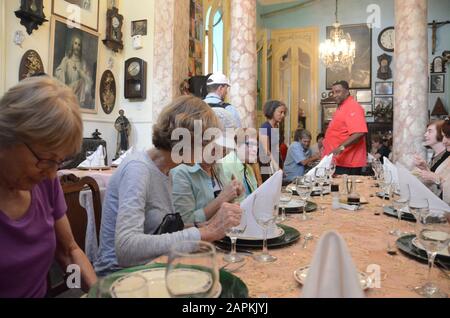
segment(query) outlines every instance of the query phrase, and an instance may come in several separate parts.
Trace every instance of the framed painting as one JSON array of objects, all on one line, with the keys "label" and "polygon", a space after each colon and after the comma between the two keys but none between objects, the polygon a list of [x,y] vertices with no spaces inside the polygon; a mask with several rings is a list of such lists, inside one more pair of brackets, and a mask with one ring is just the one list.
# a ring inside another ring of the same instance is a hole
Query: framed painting
[{"label": "framed painting", "polygon": [[372,91],[370,90],[358,90],[357,93],[357,101],[360,103],[371,103],[372,101]]},{"label": "framed painting", "polygon": [[[353,25],[342,25],[341,27],[345,33],[349,34],[351,38],[355,43],[356,47],[356,54],[354,64],[347,68],[336,72],[333,71],[328,68],[326,70],[326,89],[331,90],[332,84],[338,81],[344,80],[348,82],[351,89],[371,89],[372,71],[372,31],[367,24],[355,24]],[[327,38],[328,38],[333,27],[329,26],[327,29]]]},{"label": "framed painting", "polygon": [[139,20],[137,21],[132,21],[132,29],[131,27],[132,32],[132,36],[140,35],[142,36],[146,36],[147,34],[147,20]]},{"label": "framed painting", "polygon": [[49,69],[53,76],[73,90],[79,101],[82,112],[93,113],[97,113],[96,103],[97,79],[97,64],[99,45],[99,34],[87,28],[74,28],[63,19],[53,16],[51,26],[51,41]]},{"label": "framed painting", "polygon": [[71,22],[72,26],[79,28],[81,26],[92,30],[98,33],[99,17],[99,0],[52,0],[52,14],[62,18],[66,19]]},{"label": "framed painting", "polygon": [[394,83],[392,82],[376,82],[375,85],[375,95],[393,95],[394,91]]},{"label": "framed painting", "polygon": [[365,113],[365,117],[372,117],[373,115],[373,107],[372,103],[369,103],[365,104],[361,104],[361,105],[363,108]]},{"label": "framed painting", "polygon": [[433,93],[444,93],[445,89],[445,74],[433,74],[431,75],[430,84],[430,92]]},{"label": "framed painting", "polygon": [[328,105],[324,105],[323,108],[323,117],[325,122],[328,122],[332,120],[335,113],[338,107],[338,105],[336,104],[330,104]]}]

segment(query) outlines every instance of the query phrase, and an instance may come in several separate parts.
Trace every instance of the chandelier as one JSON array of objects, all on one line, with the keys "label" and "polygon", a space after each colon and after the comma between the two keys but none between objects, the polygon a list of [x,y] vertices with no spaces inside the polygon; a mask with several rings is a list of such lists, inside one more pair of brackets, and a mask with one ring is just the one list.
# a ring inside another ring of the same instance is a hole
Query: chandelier
[{"label": "chandelier", "polygon": [[336,0],[336,9],[335,13],[336,21],[333,25],[334,29],[330,33],[330,39],[326,39],[326,41],[320,44],[319,51],[319,56],[324,65],[331,70],[335,72],[343,69],[353,65],[355,57],[355,42],[351,40],[350,34],[344,32],[344,30],[340,28],[340,24],[338,21],[338,0]]}]

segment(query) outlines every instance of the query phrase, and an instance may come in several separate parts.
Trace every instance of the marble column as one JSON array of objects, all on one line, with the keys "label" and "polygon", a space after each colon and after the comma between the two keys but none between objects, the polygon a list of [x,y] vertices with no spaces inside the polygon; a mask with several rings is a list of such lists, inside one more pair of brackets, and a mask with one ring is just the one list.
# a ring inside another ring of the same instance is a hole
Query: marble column
[{"label": "marble column", "polygon": [[394,111],[393,154],[394,161],[398,161],[409,168],[413,168],[413,154],[425,155],[425,150],[422,145],[428,119],[428,36],[427,13],[427,0],[395,0],[395,33],[396,37],[394,61],[395,65]]},{"label": "marble column", "polygon": [[249,127],[256,128],[256,109],[257,87],[257,64],[256,41],[256,0],[231,0],[231,35],[230,58],[230,80],[232,85],[230,91],[230,103],[236,107],[240,114],[243,127]]},{"label": "marble column", "polygon": [[153,121],[155,122],[163,107],[169,104],[172,100],[180,95],[179,90],[179,85],[188,75],[189,34],[189,0],[156,0],[155,5],[156,12],[155,17],[155,33],[154,44],[153,67],[152,100]]}]

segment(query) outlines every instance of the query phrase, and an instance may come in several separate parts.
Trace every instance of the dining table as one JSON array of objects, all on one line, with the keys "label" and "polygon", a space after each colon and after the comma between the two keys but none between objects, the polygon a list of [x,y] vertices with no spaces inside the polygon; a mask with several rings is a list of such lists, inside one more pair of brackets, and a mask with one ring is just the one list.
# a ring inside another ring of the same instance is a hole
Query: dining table
[{"label": "dining table", "polygon": [[[338,209],[332,209],[332,195],[323,195],[323,202],[320,196],[311,198],[314,202],[323,207],[323,211],[318,210],[309,214],[313,218],[305,221],[300,214],[288,214],[288,218],[283,224],[296,229],[301,233],[299,240],[289,246],[269,250],[270,254],[276,256],[277,260],[271,263],[262,263],[255,261],[251,255],[246,254],[245,264],[232,264],[228,265],[223,261],[224,249],[218,250],[219,266],[229,270],[246,284],[251,298],[296,298],[302,296],[302,286],[294,277],[294,273],[297,269],[307,266],[311,263],[317,243],[323,234],[332,230],[340,234],[345,241],[357,270],[365,273],[375,280],[373,286],[365,291],[366,298],[408,298],[421,297],[414,291],[415,287],[420,286],[427,281],[428,267],[427,262],[420,262],[402,253],[396,246],[396,242],[399,238],[388,233],[392,230],[398,228],[405,232],[414,232],[414,223],[401,220],[400,225],[397,218],[388,216],[383,213],[383,200],[375,195],[380,190],[377,186],[377,182],[371,177],[358,177],[356,190],[367,204],[361,204],[360,209],[353,211]],[[442,270],[435,267],[432,272],[433,281],[445,292],[450,294],[449,268]],[[338,184],[343,188],[343,178],[335,178],[334,182]],[[309,233],[313,240],[308,240],[305,248],[305,238]],[[254,254],[261,250],[249,250]],[[384,201],[385,206],[390,202]]]},{"label": "dining table", "polygon": [[[383,206],[390,203],[375,194],[381,190],[373,177],[357,176],[355,191],[360,195],[362,204],[354,211],[332,208],[332,195],[314,196],[309,200],[323,208],[307,214],[312,218],[305,221],[300,213],[287,214],[288,218],[281,224],[299,231],[301,237],[290,245],[273,248],[269,247],[270,254],[276,256],[277,260],[271,263],[259,263],[251,257],[262,251],[258,248],[237,248],[246,250],[244,263],[228,264],[222,258],[229,251],[219,245],[217,249],[218,266],[238,277],[247,286],[249,298],[297,298],[302,296],[302,285],[295,279],[294,272],[310,264],[321,236],[329,231],[337,231],[345,241],[357,270],[367,274],[374,282],[370,288],[365,291],[365,296],[371,298],[408,298],[421,297],[413,289],[427,282],[428,268],[426,261],[412,258],[398,249],[396,243],[399,238],[390,234],[393,229],[399,229],[405,232],[414,232],[414,222],[403,220],[399,223],[398,218],[383,214]],[[105,190],[110,176],[114,173],[114,169],[102,171],[91,171],[69,170],[60,173],[73,173],[79,177],[90,176],[97,180],[101,189]],[[445,292],[450,294],[449,268],[439,269],[435,267],[432,272],[432,280]],[[344,178],[335,176],[332,183],[340,185],[341,193],[344,188]],[[167,256],[161,256],[150,263],[167,263]]]}]

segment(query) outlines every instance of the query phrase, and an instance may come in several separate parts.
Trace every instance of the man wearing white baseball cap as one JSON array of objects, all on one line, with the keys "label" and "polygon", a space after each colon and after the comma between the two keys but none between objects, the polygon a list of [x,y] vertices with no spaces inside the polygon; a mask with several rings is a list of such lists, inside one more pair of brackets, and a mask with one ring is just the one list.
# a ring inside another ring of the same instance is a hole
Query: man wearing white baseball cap
[{"label": "man wearing white baseball cap", "polygon": [[220,73],[214,73],[207,79],[207,90],[208,94],[204,100],[208,104],[213,108],[220,108],[224,109],[231,114],[235,122],[237,128],[241,128],[241,122],[239,114],[236,108],[230,104],[224,102],[228,92],[229,87],[231,86],[229,80],[224,74]]}]

